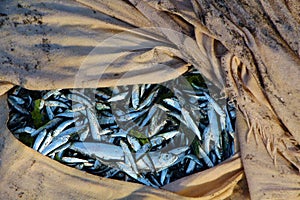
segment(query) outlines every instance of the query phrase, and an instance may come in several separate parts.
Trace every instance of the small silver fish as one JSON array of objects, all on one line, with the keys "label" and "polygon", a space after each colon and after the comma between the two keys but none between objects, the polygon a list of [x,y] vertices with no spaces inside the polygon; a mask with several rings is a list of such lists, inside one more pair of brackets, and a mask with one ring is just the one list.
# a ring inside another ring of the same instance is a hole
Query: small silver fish
[{"label": "small silver fish", "polygon": [[70,136],[68,135],[65,136],[56,138],[55,140],[53,139],[51,143],[41,152],[43,155],[47,155],[59,147],[65,144],[69,141]]},{"label": "small silver fish", "polygon": [[45,106],[52,107],[56,107],[69,108],[69,104],[68,106],[67,104],[62,102],[56,101],[50,100],[52,101],[45,101],[44,104]]},{"label": "small silver fish", "polygon": [[128,94],[128,92],[125,92],[121,93],[110,98],[107,102],[114,102],[122,100],[126,99],[125,98]]},{"label": "small silver fish", "polygon": [[86,110],[87,114],[87,117],[89,121],[90,130],[93,138],[94,140],[99,141],[101,140],[101,137],[100,126],[97,119],[96,115],[91,111],[88,109]]},{"label": "small silver fish", "polygon": [[83,155],[87,155],[91,157],[95,157],[100,159],[101,160],[107,160],[105,161],[116,160],[123,161],[124,159],[124,153],[121,147],[115,145],[102,143],[98,142],[97,143],[87,142],[74,142],[70,147],[71,150],[77,151],[83,154]]},{"label": "small silver fish", "polygon": [[137,169],[137,164],[136,164],[131,152],[126,143],[121,140],[120,143],[120,144],[122,148],[124,153],[125,159],[129,159],[128,160],[133,170],[136,174],[139,174],[138,167]]},{"label": "small silver fish", "polygon": [[47,133],[47,130],[45,129],[41,131],[38,135],[36,139],[32,148],[37,151],[45,137]]},{"label": "small silver fish", "polygon": [[139,101],[140,99],[139,97],[140,89],[138,85],[133,85],[131,97],[132,101],[131,102],[134,109],[137,109],[139,105]]},{"label": "small silver fish", "polygon": [[188,111],[183,108],[182,108],[181,112],[182,112],[183,117],[188,127],[192,129],[190,130],[194,130],[193,131],[198,138],[200,141],[201,139],[201,135],[200,131],[198,127],[195,123],[194,121],[189,114]]},{"label": "small silver fish", "polygon": [[37,130],[31,127],[27,126],[28,127],[21,128],[14,131],[15,134],[24,133],[31,134]]},{"label": "small silver fish", "polygon": [[12,99],[7,99],[8,102],[12,107],[13,108],[17,111],[21,113],[21,114],[28,115],[29,115],[29,111],[28,113],[27,109],[24,108],[15,101]]},{"label": "small silver fish", "polygon": [[64,129],[72,124],[78,120],[78,118],[73,119],[62,122],[59,126],[58,124],[57,128],[53,131],[53,135],[51,136],[55,137],[61,133]]},{"label": "small silver fish", "polygon": [[67,93],[66,98],[72,101],[80,103],[88,107],[88,108],[92,108],[93,107],[93,103],[89,100],[91,99],[88,99],[76,94],[68,94]]}]

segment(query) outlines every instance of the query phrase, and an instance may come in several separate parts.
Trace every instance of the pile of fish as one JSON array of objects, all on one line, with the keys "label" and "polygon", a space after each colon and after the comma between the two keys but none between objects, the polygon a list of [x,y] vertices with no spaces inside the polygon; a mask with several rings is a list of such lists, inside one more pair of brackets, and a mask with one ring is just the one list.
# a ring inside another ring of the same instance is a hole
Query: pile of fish
[{"label": "pile of fish", "polygon": [[219,97],[217,102],[211,95],[200,74],[196,70],[192,69],[179,78],[160,84],[147,84],[122,86],[107,88],[81,89],[62,89],[47,91],[30,91],[20,87],[16,87],[9,92],[8,103],[10,107],[10,118],[7,125],[13,134],[24,143],[42,154],[67,165],[104,177],[140,183],[157,188],[183,177],[206,169],[216,165],[234,154],[234,130],[235,112],[234,107],[225,100]]}]

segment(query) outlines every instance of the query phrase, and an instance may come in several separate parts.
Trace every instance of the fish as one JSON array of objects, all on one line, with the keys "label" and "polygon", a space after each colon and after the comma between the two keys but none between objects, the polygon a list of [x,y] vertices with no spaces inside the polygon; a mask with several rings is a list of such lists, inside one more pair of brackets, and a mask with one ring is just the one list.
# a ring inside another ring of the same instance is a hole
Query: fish
[{"label": "fish", "polygon": [[112,160],[117,161],[123,161],[125,156],[123,150],[120,146],[98,142],[74,142],[70,147],[70,149],[81,153],[81,154],[89,156],[93,158],[94,157],[95,157],[101,160],[108,161]]},{"label": "fish", "polygon": [[38,152],[42,152],[52,141],[53,139],[52,135],[52,131],[49,131],[45,137],[44,141],[42,142],[38,149]]},{"label": "fish", "polygon": [[9,99],[13,102],[19,105],[21,105],[25,104],[25,100],[20,97],[13,95],[9,95],[8,98]]},{"label": "fish", "polygon": [[140,102],[140,106],[136,109],[139,110],[141,110],[145,108],[146,107],[150,106],[153,102],[154,100],[157,96],[159,92],[159,90],[157,90],[155,91],[148,96],[141,104]]},{"label": "fish", "polygon": [[213,140],[215,142],[215,146],[218,148],[220,148],[220,139],[221,129],[220,131],[219,126],[216,113],[211,104],[209,104],[208,109],[209,107],[208,112],[208,114],[210,130],[212,134]]},{"label": "fish", "polygon": [[140,127],[143,127],[150,121],[151,117],[152,119],[154,115],[157,110],[157,106],[155,105],[153,106],[152,106],[150,110],[149,110],[147,115],[140,125]]},{"label": "fish", "polygon": [[93,104],[90,99],[88,99],[76,94],[67,94],[66,97],[67,99],[75,102],[80,103],[88,107],[88,108],[92,108],[93,106]]},{"label": "fish", "polygon": [[142,147],[137,138],[134,137],[130,135],[126,134],[127,141],[130,143],[132,149],[136,152]]},{"label": "fish", "polygon": [[169,106],[170,106],[180,112],[181,110],[181,106],[178,100],[179,99],[173,98],[167,98],[162,101],[167,104]]},{"label": "fish", "polygon": [[54,119],[48,122],[44,125],[39,128],[30,134],[32,136],[30,137],[35,137],[37,135],[42,131],[45,129],[47,130],[52,128],[54,127],[64,119],[61,118],[54,118]]},{"label": "fish", "polygon": [[139,174],[138,168],[134,158],[128,147],[126,143],[121,140],[120,141],[120,146],[121,146],[124,153],[125,159],[128,159],[129,163],[133,170],[136,174]]},{"label": "fish", "polygon": [[58,107],[65,108],[69,108],[70,106],[65,103],[58,101],[51,100],[47,101],[44,101],[44,105],[48,107]]},{"label": "fish", "polygon": [[128,94],[128,92],[125,92],[121,93],[112,97],[108,100],[106,101],[110,103],[112,102],[121,101],[119,100],[124,100],[125,98]]},{"label": "fish", "polygon": [[26,115],[30,115],[28,111],[29,110],[27,110],[20,105],[19,103],[12,99],[7,98],[9,99],[7,99],[8,103],[12,106],[11,107],[22,114]]},{"label": "fish", "polygon": [[41,131],[38,135],[36,139],[32,148],[35,150],[38,150],[45,137],[47,133],[47,130],[45,129]]},{"label": "fish", "polygon": [[76,119],[67,120],[58,125],[57,127],[53,132],[52,136],[55,137],[61,133],[64,129],[72,124],[78,120],[78,118],[74,118]]},{"label": "fish", "polygon": [[70,135],[64,135],[66,136],[59,137],[54,140],[53,138],[52,142],[42,151],[41,150],[41,154],[46,155],[47,155],[56,149],[67,143],[69,141]]},{"label": "fish", "polygon": [[140,91],[140,89],[138,85],[133,85],[131,97],[132,101],[131,102],[134,109],[137,109],[139,105],[140,99],[139,95]]},{"label": "fish", "polygon": [[187,125],[195,134],[198,138],[200,140],[202,139],[201,134],[201,133],[198,127],[195,123],[193,119],[191,117],[186,109],[182,108],[181,112],[182,112],[183,117]]},{"label": "fish", "polygon": [[99,141],[101,141],[101,135],[102,135],[100,131],[100,126],[96,116],[91,110],[87,109],[86,111],[88,120],[89,120],[89,126],[91,133],[92,136],[94,140]]},{"label": "fish", "polygon": [[89,161],[88,160],[72,157],[62,157],[62,159],[60,159],[64,162],[69,163],[88,163]]},{"label": "fish", "polygon": [[27,126],[23,128],[20,128],[14,131],[15,134],[24,133],[30,134],[31,135],[34,131],[35,133],[36,129],[28,126]]}]

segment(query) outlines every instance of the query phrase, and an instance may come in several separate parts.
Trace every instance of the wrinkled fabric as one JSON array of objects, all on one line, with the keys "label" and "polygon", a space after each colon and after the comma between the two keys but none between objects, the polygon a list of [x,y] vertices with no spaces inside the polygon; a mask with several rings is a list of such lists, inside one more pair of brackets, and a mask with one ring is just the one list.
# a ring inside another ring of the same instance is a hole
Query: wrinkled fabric
[{"label": "wrinkled fabric", "polygon": [[[300,158],[299,109],[300,39],[300,1],[284,1],[276,0],[260,1],[256,0],[233,2],[228,0],[222,1],[195,0],[185,1],[180,0],[120,1],[98,0],[56,1],[34,0],[16,1],[0,1],[0,94],[4,94],[16,84],[28,89],[41,90],[60,88],[89,87],[103,87],[128,84],[149,83],[160,83],[177,77],[186,72],[191,65],[199,69],[205,78],[219,87],[230,100],[236,103],[239,112],[237,122],[237,137],[239,141],[242,161],[252,199],[282,199],[288,197],[295,200],[300,189],[299,180]],[[193,177],[181,180],[181,187],[169,187],[170,191],[186,196],[190,195],[195,197],[216,198],[220,193],[231,195],[215,185],[218,191],[213,191],[214,185],[210,185],[211,190],[201,189],[197,181],[201,180],[202,174],[195,178],[198,174]],[[0,150],[2,157],[11,152],[9,143],[16,143],[7,133],[1,135],[1,140],[5,145]],[[240,174],[233,173],[226,183],[228,187],[240,179]],[[220,174],[213,183],[223,180],[225,174]],[[28,156],[34,158],[38,155],[28,150]],[[13,173],[6,176],[7,180],[14,177]],[[124,193],[128,195],[133,191],[124,189]],[[7,170],[8,166],[1,165],[1,169]],[[156,192],[161,193],[159,190],[151,189]],[[105,185],[106,178],[101,184]],[[81,196],[85,192],[80,190]],[[7,113],[2,113],[5,118]],[[47,180],[50,185],[52,180]]]}]

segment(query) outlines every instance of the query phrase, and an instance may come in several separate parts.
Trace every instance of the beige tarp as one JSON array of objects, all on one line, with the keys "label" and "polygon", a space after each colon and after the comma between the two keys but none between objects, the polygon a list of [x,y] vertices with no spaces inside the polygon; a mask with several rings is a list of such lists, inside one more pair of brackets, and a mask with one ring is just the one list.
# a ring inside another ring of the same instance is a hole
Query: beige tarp
[{"label": "beige tarp", "polygon": [[[266,1],[250,0],[233,1],[181,0],[123,0],[84,0],[70,1],[20,0],[20,1],[0,1],[0,82],[1,104],[0,167],[0,198],[15,199],[19,196],[25,199],[55,199],[61,197],[65,199],[104,199],[139,198],[174,199],[192,197],[200,199],[224,199],[230,195],[234,186],[242,178],[242,161],[250,193],[251,199],[298,199],[300,194],[299,173],[300,166],[299,99],[300,51],[300,4],[298,0],[290,1],[270,0]],[[219,166],[177,181],[160,190],[149,188],[144,186],[96,177],[62,165],[40,155],[16,140],[4,125],[9,115],[5,103],[6,91],[17,84],[29,89],[44,89],[107,86],[142,83],[158,83],[175,78],[186,71],[189,65],[195,65],[207,79],[219,87],[237,105],[238,111],[236,128],[240,147],[240,155]]]}]

